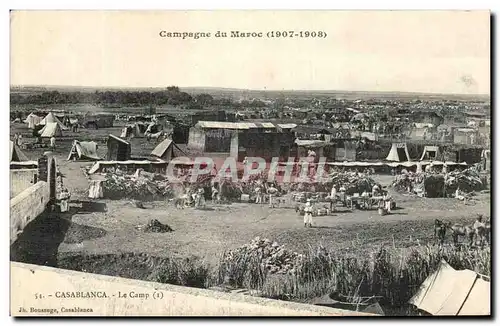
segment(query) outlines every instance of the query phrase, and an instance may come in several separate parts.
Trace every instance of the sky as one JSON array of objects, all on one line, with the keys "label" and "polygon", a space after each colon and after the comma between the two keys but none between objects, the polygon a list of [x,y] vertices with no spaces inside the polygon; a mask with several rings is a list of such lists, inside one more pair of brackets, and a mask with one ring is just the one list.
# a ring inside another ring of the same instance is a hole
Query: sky
[{"label": "sky", "polygon": [[[41,85],[107,87],[165,87],[171,85],[182,87],[214,87],[281,90],[319,90],[386,91],[468,94],[490,94],[490,14],[486,11],[267,11],[193,11],[189,12],[147,11],[136,12],[128,11],[13,11],[11,15],[11,85]],[[219,38],[189,39],[163,38],[158,35],[163,30],[169,32],[193,32],[240,31],[247,32],[290,31],[325,31],[327,38],[263,38],[253,39]]]}]

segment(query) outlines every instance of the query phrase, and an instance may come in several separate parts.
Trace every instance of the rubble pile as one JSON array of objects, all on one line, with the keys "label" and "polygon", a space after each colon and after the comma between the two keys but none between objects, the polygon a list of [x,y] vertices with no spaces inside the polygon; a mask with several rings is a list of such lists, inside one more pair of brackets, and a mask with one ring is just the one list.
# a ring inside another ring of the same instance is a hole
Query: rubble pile
[{"label": "rubble pile", "polygon": [[243,256],[249,259],[256,258],[261,262],[261,267],[270,274],[284,274],[296,272],[303,258],[303,255],[288,250],[274,242],[268,239],[263,239],[257,237],[249,243],[229,252],[224,258],[225,263],[229,263],[239,261]]},{"label": "rubble pile", "polygon": [[104,198],[115,199],[120,199],[125,198],[141,200],[152,200],[165,198],[169,198],[173,196],[173,190],[167,179],[159,175],[150,173],[142,173],[139,175],[119,175],[115,173],[104,173],[105,181],[103,184],[103,192]]},{"label": "rubble pile", "polygon": [[145,226],[143,230],[144,232],[159,233],[163,233],[172,232],[173,230],[169,225],[161,223],[157,219],[153,219]]}]

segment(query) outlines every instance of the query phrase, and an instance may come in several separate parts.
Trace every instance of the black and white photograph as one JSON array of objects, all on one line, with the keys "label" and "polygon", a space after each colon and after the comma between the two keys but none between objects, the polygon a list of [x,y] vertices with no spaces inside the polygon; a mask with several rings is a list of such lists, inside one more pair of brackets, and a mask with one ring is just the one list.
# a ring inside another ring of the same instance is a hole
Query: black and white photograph
[{"label": "black and white photograph", "polygon": [[100,316],[215,316],[436,317],[491,316],[491,155],[491,13],[485,10],[413,11],[258,10],[197,11],[11,10],[10,15],[10,314],[15,317]]}]

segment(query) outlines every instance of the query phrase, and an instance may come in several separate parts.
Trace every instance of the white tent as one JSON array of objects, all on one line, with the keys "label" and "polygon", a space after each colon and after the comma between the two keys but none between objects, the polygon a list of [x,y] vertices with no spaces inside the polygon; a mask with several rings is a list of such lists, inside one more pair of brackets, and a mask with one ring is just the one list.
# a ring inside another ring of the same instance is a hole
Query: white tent
[{"label": "white tent", "polygon": [[411,161],[406,143],[393,143],[390,151],[386,159],[388,161],[402,162],[407,161]]},{"label": "white tent", "polygon": [[98,160],[102,159],[97,155],[97,143],[92,141],[90,142],[80,142],[75,140],[69,154],[67,160],[71,160],[74,158],[78,160]]},{"label": "white tent", "polygon": [[42,118],[32,113],[30,113],[26,119],[23,122],[28,124],[28,128],[33,129],[35,129],[35,126],[39,124],[42,120]]},{"label": "white tent", "polygon": [[63,130],[68,130],[68,128],[51,112],[49,112],[45,118],[40,121],[39,125],[46,125],[50,123],[56,123],[58,124],[60,129]]},{"label": "white tent", "polygon": [[152,152],[151,155],[157,157],[166,161],[169,161],[176,157],[178,157],[180,153],[186,155],[173,141],[169,139],[165,139],[158,145],[155,148]]},{"label": "white tent", "polygon": [[61,128],[58,123],[54,122],[55,123],[47,123],[39,132],[39,133],[41,136],[42,137],[47,138],[59,136],[62,136],[62,133]]},{"label": "white tent", "polygon": [[421,157],[420,160],[436,160],[440,159],[441,154],[440,150],[438,146],[425,146]]},{"label": "white tent", "polygon": [[10,141],[10,162],[19,162],[28,161],[29,159],[13,141]]},{"label": "white tent", "polygon": [[480,278],[478,274],[471,270],[456,270],[444,261],[442,261],[437,271],[433,273],[424,281],[416,295],[408,302],[419,309],[427,312],[432,315],[451,316],[461,316],[468,315],[481,316],[490,315],[490,283]]}]

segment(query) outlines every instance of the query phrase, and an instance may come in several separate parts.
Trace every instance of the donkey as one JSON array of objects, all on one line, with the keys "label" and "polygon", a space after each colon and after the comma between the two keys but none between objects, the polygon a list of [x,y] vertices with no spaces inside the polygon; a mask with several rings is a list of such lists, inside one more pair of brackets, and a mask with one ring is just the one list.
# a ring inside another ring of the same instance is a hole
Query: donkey
[{"label": "donkey", "polygon": [[471,245],[471,247],[474,243],[475,231],[473,227],[469,225],[464,225],[466,226],[457,223],[452,226],[448,225],[448,228],[451,230],[452,234],[453,241],[455,245],[458,245],[458,237],[461,236],[469,240],[469,245]]},{"label": "donkey", "polygon": [[438,219],[436,219],[434,225],[434,237],[439,241],[440,245],[443,245],[445,240],[446,234],[446,229],[449,228],[451,223],[449,222],[447,223],[442,221]]}]

